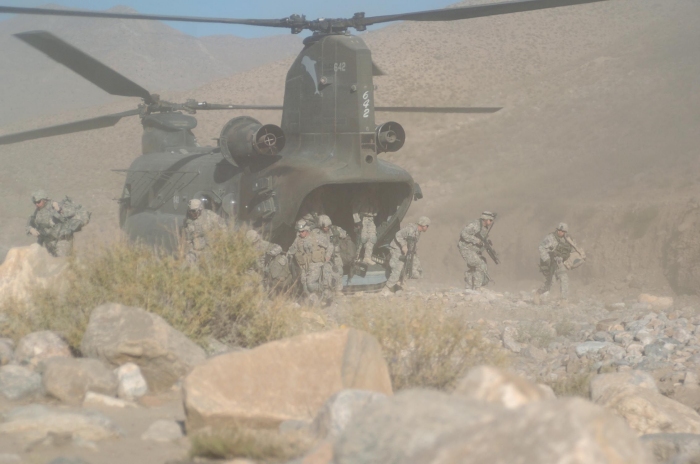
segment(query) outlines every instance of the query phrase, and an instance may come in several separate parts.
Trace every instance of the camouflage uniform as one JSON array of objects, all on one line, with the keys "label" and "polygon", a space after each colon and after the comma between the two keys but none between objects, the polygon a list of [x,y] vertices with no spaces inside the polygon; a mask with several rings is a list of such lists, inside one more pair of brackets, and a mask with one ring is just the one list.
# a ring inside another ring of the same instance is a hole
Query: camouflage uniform
[{"label": "camouflage uniform", "polygon": [[[288,255],[293,256],[301,271],[300,278],[303,290],[307,294],[322,294],[325,285],[328,281],[328,277],[322,276],[324,270],[324,266],[329,263],[333,252],[333,248],[327,236],[318,232],[318,228],[304,238],[297,236],[294,242],[288,250]],[[309,231],[309,227],[303,219],[297,222],[297,230],[303,231],[304,230]]]},{"label": "camouflage uniform", "polygon": [[486,218],[488,212],[484,212],[482,217],[471,222],[461,231],[458,247],[460,253],[467,265],[467,269],[465,272],[465,281],[468,289],[477,289],[487,284],[489,280],[488,275],[488,271],[486,259],[483,255],[483,244],[482,237],[486,235],[487,231],[482,222],[482,218]]},{"label": "camouflage uniform", "polygon": [[[343,286],[342,280],[343,276],[343,261],[340,254],[340,244],[341,240],[345,240],[348,236],[347,232],[339,226],[332,225],[330,218],[325,215],[321,215],[318,220],[319,232],[327,236],[333,248],[331,260],[327,269],[332,280],[330,287],[334,289],[337,293],[342,292]],[[328,228],[327,233],[323,228]]]},{"label": "camouflage uniform", "polygon": [[51,201],[43,190],[32,194],[32,199],[35,204],[45,199],[43,207],[38,207],[28,221],[27,233],[37,237],[37,243],[45,247],[50,254],[56,257],[66,257],[72,253],[73,245],[73,234],[78,231],[89,222],[90,213],[82,209],[80,205],[74,204],[68,197],[60,203]]},{"label": "camouflage uniform", "polygon": [[289,262],[287,257],[280,246],[276,244],[272,244],[265,255],[266,263],[264,270],[264,276],[263,281],[268,289],[278,290],[282,290],[288,287],[291,282],[291,273],[289,267]]},{"label": "camouflage uniform", "polygon": [[264,275],[265,269],[266,255],[272,244],[267,241],[262,239],[256,230],[249,230],[246,234],[246,238],[255,250],[258,256],[251,270],[253,270],[261,275]]},{"label": "camouflage uniform", "polygon": [[356,227],[361,227],[359,244],[356,259],[359,259],[364,249],[364,263],[373,264],[371,259],[375,245],[377,241],[377,234],[375,222],[379,207],[377,198],[373,191],[367,191],[359,196],[353,206],[353,217]]},{"label": "camouflage uniform", "polygon": [[195,263],[203,256],[208,245],[207,239],[207,235],[213,231],[218,230],[224,230],[226,227],[225,221],[218,215],[212,211],[203,208],[200,200],[190,200],[190,211],[199,211],[199,216],[195,218],[186,217],[184,225],[186,253],[186,260],[191,263]]},{"label": "camouflage uniform", "polygon": [[[403,249],[408,247],[408,240],[412,239],[417,243],[421,235],[419,226],[426,226],[430,224],[429,218],[421,217],[417,223],[410,223],[398,231],[395,236],[390,245],[390,251],[391,255],[389,264],[391,269],[391,273],[386,285],[388,288],[392,288],[399,282],[401,273],[404,267],[404,262],[401,258],[404,256]],[[412,272],[415,278],[422,277],[422,269],[417,254],[413,257],[413,267]]]},{"label": "camouflage uniform", "polygon": [[560,282],[561,297],[564,301],[568,298],[569,288],[569,280],[566,268],[563,263],[569,258],[575,246],[567,240],[568,236],[559,237],[556,231],[561,230],[568,233],[568,226],[564,223],[560,223],[557,229],[545,237],[539,246],[540,262],[540,270],[545,277],[545,281],[541,287],[536,291],[538,295],[548,292],[551,288],[554,277]]}]

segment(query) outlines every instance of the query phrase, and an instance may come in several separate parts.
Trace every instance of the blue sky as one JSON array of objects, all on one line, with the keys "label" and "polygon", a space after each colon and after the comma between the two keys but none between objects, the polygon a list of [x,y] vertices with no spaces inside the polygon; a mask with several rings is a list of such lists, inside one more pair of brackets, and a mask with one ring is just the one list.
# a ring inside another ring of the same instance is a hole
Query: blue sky
[{"label": "blue sky", "polygon": [[[245,18],[257,18],[264,19],[285,17],[295,13],[304,14],[311,19],[322,17],[351,17],[355,12],[363,11],[372,16],[442,8],[459,0],[356,0],[350,1],[306,0],[260,0],[256,2],[244,2],[240,0],[115,0],[62,0],[58,1],[42,0],[0,0],[0,5],[7,6],[38,7],[51,3],[58,4],[70,8],[104,10],[119,5],[125,5],[144,13],[214,17]],[[260,27],[182,23],[172,22],[171,26],[191,35],[198,36],[221,34],[232,34],[244,37],[258,37],[283,33],[284,30]],[[7,19],[9,15],[0,15],[0,19]]]}]

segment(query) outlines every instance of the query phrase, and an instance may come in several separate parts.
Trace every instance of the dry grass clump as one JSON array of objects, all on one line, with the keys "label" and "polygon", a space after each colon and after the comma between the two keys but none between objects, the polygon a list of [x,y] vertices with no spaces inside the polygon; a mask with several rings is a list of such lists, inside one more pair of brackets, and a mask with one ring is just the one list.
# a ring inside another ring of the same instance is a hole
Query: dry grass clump
[{"label": "dry grass clump", "polygon": [[253,429],[242,427],[231,427],[213,430],[209,429],[194,434],[191,439],[190,457],[199,457],[213,459],[230,459],[241,458],[273,463],[284,462],[297,458],[305,454],[310,448],[311,442],[308,437],[300,433],[281,434],[277,431]]},{"label": "dry grass clump", "polygon": [[554,381],[547,381],[543,382],[551,387],[557,397],[582,397],[588,399],[590,398],[590,382],[595,373],[588,371],[564,376]]},{"label": "dry grass clump", "polygon": [[448,308],[440,302],[378,300],[380,299],[357,299],[351,305],[343,322],[350,326],[370,333],[378,339],[389,367],[394,390],[417,387],[451,389],[469,368],[479,365],[505,366],[508,362],[507,354],[503,349],[485,340],[480,331],[470,328],[463,315]]},{"label": "dry grass clump", "polygon": [[518,336],[516,341],[520,343],[529,344],[538,348],[546,348],[549,344],[553,342],[557,334],[556,330],[551,328],[546,322],[540,321],[533,321],[529,322],[523,322],[518,328]]},{"label": "dry grass clump", "polygon": [[31,302],[7,301],[0,310],[7,316],[2,332],[16,339],[35,330],[53,330],[63,335],[73,349],[78,349],[92,310],[103,303],[112,302],[139,307],[157,314],[192,339],[199,342],[210,336],[228,343],[244,346],[251,346],[300,333],[304,328],[300,314],[305,310],[282,296],[268,301],[258,275],[248,272],[256,257],[255,252],[245,239],[244,232],[230,230],[210,235],[210,252],[195,265],[186,265],[182,252],[173,254],[151,247],[122,240],[73,259],[62,279],[51,287],[33,289]]}]

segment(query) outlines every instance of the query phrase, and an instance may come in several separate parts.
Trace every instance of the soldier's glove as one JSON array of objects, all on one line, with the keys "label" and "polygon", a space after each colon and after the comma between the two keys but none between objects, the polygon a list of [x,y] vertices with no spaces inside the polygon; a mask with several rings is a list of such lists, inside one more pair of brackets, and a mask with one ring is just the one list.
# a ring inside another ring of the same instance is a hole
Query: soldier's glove
[{"label": "soldier's glove", "polygon": [[38,237],[40,234],[38,230],[33,227],[29,227],[27,231],[27,233],[35,237]]},{"label": "soldier's glove", "polygon": [[408,251],[407,247],[402,247],[402,251],[403,255],[406,255]]},{"label": "soldier's glove", "polygon": [[61,207],[58,202],[54,201],[53,200],[52,205],[53,209],[57,212],[59,212],[61,211]]},{"label": "soldier's glove", "polygon": [[555,262],[556,262],[558,266],[562,266],[563,262],[563,258],[561,257],[557,257],[555,258]]}]

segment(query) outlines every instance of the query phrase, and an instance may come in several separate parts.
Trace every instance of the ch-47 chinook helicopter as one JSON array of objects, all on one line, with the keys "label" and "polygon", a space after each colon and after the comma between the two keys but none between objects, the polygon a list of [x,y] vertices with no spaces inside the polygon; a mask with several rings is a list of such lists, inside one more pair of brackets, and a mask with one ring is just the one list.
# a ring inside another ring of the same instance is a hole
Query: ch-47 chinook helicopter
[{"label": "ch-47 chinook helicopter", "polygon": [[[201,198],[210,209],[262,230],[273,241],[287,248],[294,239],[294,222],[305,213],[322,210],[336,223],[353,234],[353,202],[371,187],[380,205],[375,221],[377,232],[376,261],[381,262],[382,245],[390,243],[412,201],[422,197],[420,189],[407,171],[380,158],[381,153],[398,151],[405,142],[405,130],[396,122],[375,123],[375,111],[445,113],[491,113],[500,108],[374,107],[374,76],[380,74],[363,39],[348,33],[351,28],[362,32],[370,25],[395,21],[450,21],[596,2],[606,0],[519,0],[504,2],[372,17],[357,12],[352,18],[307,20],[305,16],[294,15],[281,19],[233,19],[60,10],[0,6],[0,13],[5,13],[238,24],[290,29],[293,34],[307,29],[314,33],[304,40],[304,47],[287,74],[283,106],[215,105],[190,101],[183,104],[166,103],[139,85],[47,32],[18,33],[17,37],[111,94],[143,98],[143,105],[131,111],[0,137],[1,144],[112,126],[125,116],[140,115],[143,128],[143,153],[129,167],[120,203],[120,224],[130,237],[165,243],[172,239],[172,230],[183,221],[188,199]],[[223,126],[217,147],[199,147],[192,132],[197,119],[186,114],[209,109],[254,109],[283,110],[281,126],[265,125],[248,116],[235,117]],[[386,279],[383,266],[372,266],[367,274],[348,283],[366,288],[382,284]]]}]

